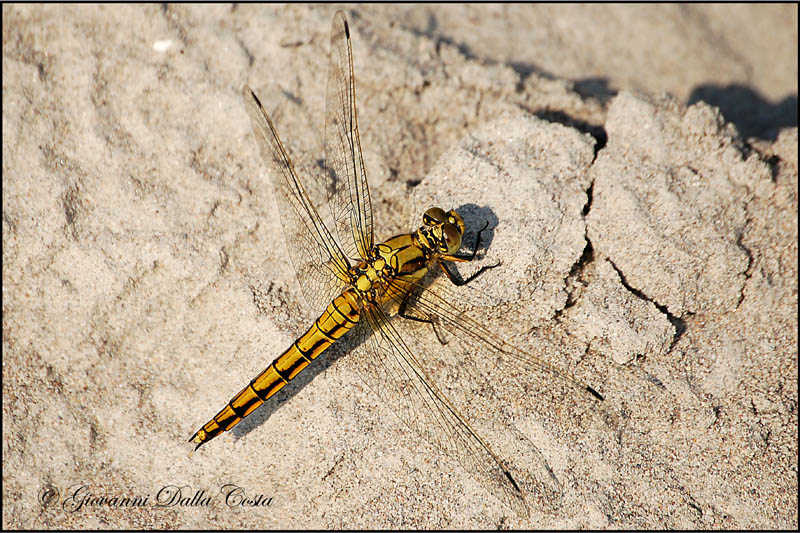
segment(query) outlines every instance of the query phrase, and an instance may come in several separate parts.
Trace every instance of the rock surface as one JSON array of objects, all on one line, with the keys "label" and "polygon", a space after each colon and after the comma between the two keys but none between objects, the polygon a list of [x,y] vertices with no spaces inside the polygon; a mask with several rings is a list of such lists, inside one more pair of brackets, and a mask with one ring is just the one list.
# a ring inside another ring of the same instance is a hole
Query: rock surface
[{"label": "rock surface", "polygon": [[[378,239],[415,227],[430,203],[460,210],[468,225],[467,244],[488,221],[476,263],[458,268],[466,276],[480,266],[502,263],[466,287],[450,290],[490,329],[602,392],[606,399],[600,412],[557,392],[559,385],[498,364],[458,341],[442,346],[428,328],[408,326],[427,372],[518,477],[530,508],[529,518],[514,515],[448,457],[409,431],[358,379],[343,348],[321,359],[235,429],[188,457],[190,435],[293,340],[320,310],[306,309],[285,249],[271,191],[239,94],[243,82],[256,89],[315,199],[319,200],[327,56],[332,7],[3,5],[3,528],[791,528],[797,524],[797,259],[798,255],[797,6],[371,6],[350,9],[361,133]],[[251,500],[224,499],[227,484],[240,486]],[[162,509],[154,505],[177,492],[185,500]],[[148,498],[144,506],[98,498]]]}]

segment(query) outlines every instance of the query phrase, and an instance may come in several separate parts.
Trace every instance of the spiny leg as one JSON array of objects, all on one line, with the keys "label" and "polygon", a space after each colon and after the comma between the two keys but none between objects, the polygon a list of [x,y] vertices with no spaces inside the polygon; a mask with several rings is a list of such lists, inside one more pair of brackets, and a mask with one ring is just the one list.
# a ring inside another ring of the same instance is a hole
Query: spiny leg
[{"label": "spiny leg", "polygon": [[462,279],[456,274],[450,271],[448,266],[444,262],[440,263],[440,267],[445,273],[449,280],[456,286],[462,286],[471,282],[486,271],[500,266],[502,263],[498,261],[498,263],[494,265],[488,265],[484,266],[466,279]]},{"label": "spiny leg", "polygon": [[[440,266],[452,283],[457,286],[462,286],[469,283],[486,271],[500,266],[501,262],[494,265],[486,265],[470,276],[466,279],[462,279],[451,271],[444,261],[440,263]],[[470,262],[475,258],[481,242],[482,234],[488,227],[488,220],[483,228],[477,233],[476,241],[471,254],[467,255],[451,254],[453,255],[443,255],[442,258],[445,261]]]},{"label": "spiny leg", "polygon": [[451,260],[472,261],[475,257],[479,248],[481,243],[482,233],[488,228],[489,222],[487,221],[481,230],[479,230],[476,236],[476,241],[471,254],[466,255],[455,254],[449,257],[455,258]]},{"label": "spiny leg", "polygon": [[398,308],[397,316],[406,319],[418,322],[430,324],[441,345],[446,345],[448,342],[441,333],[437,322],[430,318],[424,317],[414,316],[408,313],[408,305],[411,297],[408,293]]}]

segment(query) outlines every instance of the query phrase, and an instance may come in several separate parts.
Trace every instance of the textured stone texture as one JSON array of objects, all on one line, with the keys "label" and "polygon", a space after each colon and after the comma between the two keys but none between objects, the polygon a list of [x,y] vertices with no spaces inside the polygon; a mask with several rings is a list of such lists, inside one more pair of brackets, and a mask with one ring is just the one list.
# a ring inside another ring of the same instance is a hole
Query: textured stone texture
[{"label": "textured stone texture", "polygon": [[[434,380],[520,478],[532,510],[528,520],[510,513],[452,460],[407,430],[352,373],[344,353],[327,355],[233,431],[188,457],[188,437],[293,340],[318,310],[306,309],[286,254],[272,194],[239,94],[245,81],[258,92],[315,199],[323,196],[319,181],[331,7],[3,5],[3,527],[8,528],[496,528],[791,528],[797,524],[797,7],[789,6],[372,6],[348,10],[353,37],[361,139],[370,180],[378,239],[413,228],[430,202],[462,211],[471,234],[490,222],[477,265],[502,263],[456,294],[495,331],[601,391],[616,421],[605,424],[573,398],[557,404],[556,384],[535,380],[536,373],[508,370],[456,341],[442,347],[427,328],[415,344]],[[86,484],[94,496],[156,498],[161,487],[178,485],[189,498],[202,489],[212,504],[169,507],[61,506],[76,485]],[[230,508],[219,492],[227,482],[273,498],[268,507]],[[39,500],[46,485],[59,489],[58,503],[43,509]]]}]

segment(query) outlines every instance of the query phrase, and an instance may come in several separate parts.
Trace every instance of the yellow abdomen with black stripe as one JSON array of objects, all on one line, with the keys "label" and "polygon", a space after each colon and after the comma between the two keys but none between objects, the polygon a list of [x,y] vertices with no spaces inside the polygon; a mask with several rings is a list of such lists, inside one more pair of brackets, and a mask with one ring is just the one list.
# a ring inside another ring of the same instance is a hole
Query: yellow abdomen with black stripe
[{"label": "yellow abdomen with black stripe", "polygon": [[231,429],[290,381],[330,346],[358,323],[360,317],[356,294],[353,289],[347,289],[330,303],[323,313],[308,330],[235,396],[230,401],[222,410],[193,435],[190,441],[196,443],[198,447],[223,432]]}]

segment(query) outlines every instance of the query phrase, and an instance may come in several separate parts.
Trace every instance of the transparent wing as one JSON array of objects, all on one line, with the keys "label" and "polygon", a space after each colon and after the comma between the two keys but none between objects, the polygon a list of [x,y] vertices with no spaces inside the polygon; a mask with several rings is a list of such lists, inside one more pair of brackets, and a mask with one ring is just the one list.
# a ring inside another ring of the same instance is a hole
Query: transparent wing
[{"label": "transparent wing", "polygon": [[[502,398],[518,398],[525,410],[532,409],[536,414],[537,421],[565,443],[583,439],[599,429],[610,438],[618,437],[619,425],[617,414],[594,388],[542,359],[552,354],[537,356],[510,343],[488,329],[487,322],[479,321],[460,305],[467,287],[452,289],[444,276],[439,276],[433,285],[424,285],[395,279],[388,291],[397,305],[407,301],[405,314],[432,321],[440,340],[446,340],[454,350],[434,349],[425,352],[422,370],[435,368],[442,363],[471,384],[469,408],[473,416],[486,416],[499,421],[509,404],[499,400],[492,391],[502,389]],[[556,512],[563,503],[563,487],[545,458],[531,440],[508,420],[501,425],[504,436],[501,445],[502,456],[514,460],[515,485],[524,488],[527,505],[546,512]],[[424,328],[432,326],[395,316],[391,325],[401,339],[417,339]],[[382,397],[398,393],[387,389]],[[477,468],[464,467],[475,475]],[[507,493],[502,500],[509,502]]]},{"label": "transparent wing", "polygon": [[613,429],[618,427],[616,416],[612,410],[606,407],[602,397],[595,389],[568,373],[556,367],[537,356],[510,343],[491,331],[480,321],[474,318],[465,310],[453,303],[464,299],[463,294],[457,294],[470,289],[463,287],[456,291],[448,287],[446,278],[432,286],[396,279],[391,282],[391,287],[387,292],[398,305],[406,301],[406,314],[433,321],[434,327],[441,326],[460,341],[470,345],[477,356],[489,358],[490,362],[508,373],[522,369],[531,382],[530,387],[536,389],[537,402],[546,405],[546,410],[556,415],[562,413],[566,416],[577,417],[580,413],[599,414],[606,425]]},{"label": "transparent wing", "polygon": [[244,101],[262,157],[270,174],[284,232],[287,247],[305,298],[311,307],[317,310],[328,305],[349,279],[348,273],[349,261],[322,221],[297,176],[292,163],[280,140],[272,122],[253,91],[245,85],[242,91]]},{"label": "transparent wing", "polygon": [[349,27],[343,13],[339,10],[334,17],[331,32],[331,41],[326,106],[325,153],[328,199],[338,235],[347,255],[352,258],[360,257],[366,260],[373,245],[372,211],[366,174],[362,156],[358,130],[353,69]]},{"label": "transparent wing", "polygon": [[[363,311],[370,328],[362,320],[354,333],[358,346],[349,353],[345,359],[347,363],[403,422],[432,444],[458,461],[465,470],[501,500],[521,515],[526,516],[528,512],[521,491],[503,463],[470,427],[462,417],[427,376],[410,350],[383,310],[376,306],[369,306]],[[371,328],[374,334],[368,335]]]}]

